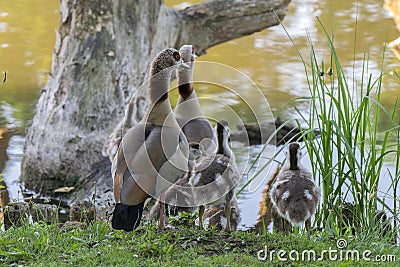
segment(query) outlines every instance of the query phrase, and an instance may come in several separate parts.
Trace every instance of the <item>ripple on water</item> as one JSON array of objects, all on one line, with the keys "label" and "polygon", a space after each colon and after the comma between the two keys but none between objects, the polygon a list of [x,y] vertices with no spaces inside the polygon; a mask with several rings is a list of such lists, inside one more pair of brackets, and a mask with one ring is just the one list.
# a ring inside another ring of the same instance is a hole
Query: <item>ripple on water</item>
[{"label": "ripple on water", "polygon": [[21,165],[23,154],[23,149],[25,141],[25,137],[18,135],[16,135],[10,138],[8,149],[7,147],[7,152],[9,159],[6,163],[5,167],[3,171],[3,176],[6,182],[9,194],[10,200],[14,199],[19,200],[23,199],[21,191],[19,179],[21,172]]}]

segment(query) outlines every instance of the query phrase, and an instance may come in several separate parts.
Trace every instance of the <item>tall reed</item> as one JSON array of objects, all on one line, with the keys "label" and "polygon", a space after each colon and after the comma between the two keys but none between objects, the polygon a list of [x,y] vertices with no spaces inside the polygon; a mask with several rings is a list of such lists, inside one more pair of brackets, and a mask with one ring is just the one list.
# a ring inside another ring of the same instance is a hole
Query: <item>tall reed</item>
[{"label": "tall reed", "polygon": [[[318,178],[322,188],[322,205],[316,217],[316,224],[326,229],[337,230],[347,225],[356,231],[360,229],[368,229],[380,223],[377,217],[379,206],[389,213],[391,217],[396,218],[397,196],[396,188],[399,182],[399,162],[400,158],[399,125],[396,121],[396,107],[390,112],[380,103],[382,88],[383,71],[376,78],[368,73],[369,58],[363,57],[361,73],[356,73],[354,65],[352,76],[347,74],[341,64],[334,45],[333,38],[326,30],[318,18],[319,23],[323,30],[330,52],[330,61],[327,66],[317,58],[312,42],[310,40],[310,61],[308,65],[297,49],[304,66],[311,96],[308,117],[298,110],[309,128],[317,128],[320,132],[320,136],[313,141],[312,130],[306,133],[309,137],[305,142],[314,176]],[[378,193],[378,186],[384,170],[382,165],[392,157],[396,161],[395,173],[391,173],[392,181],[389,194],[392,196],[394,209],[389,207],[385,197]],[[345,203],[349,199],[353,199],[351,206],[351,220],[348,214],[343,214]],[[383,117],[387,122],[383,129],[377,125]],[[298,120],[298,127],[302,126]]]}]

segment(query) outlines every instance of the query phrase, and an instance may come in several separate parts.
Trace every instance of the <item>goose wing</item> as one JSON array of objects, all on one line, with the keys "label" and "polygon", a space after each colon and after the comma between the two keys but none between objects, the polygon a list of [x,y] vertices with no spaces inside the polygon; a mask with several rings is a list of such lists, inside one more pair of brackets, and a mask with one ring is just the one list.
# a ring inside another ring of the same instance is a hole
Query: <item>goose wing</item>
[{"label": "goose wing", "polygon": [[[171,172],[165,171],[166,167],[169,171],[172,167],[167,168],[176,157],[176,153],[185,155],[185,147],[180,144],[179,130],[169,127],[143,123],[135,126],[128,131],[124,138],[112,167],[112,172],[114,179],[114,193],[116,201],[120,201],[126,204],[134,205],[141,202],[150,194],[154,194],[157,181],[160,177],[160,172],[163,173],[162,177],[167,177],[174,181],[182,174],[186,167],[183,167],[178,176]],[[186,159],[187,157],[187,145],[186,147]],[[181,161],[183,157],[176,159]]]},{"label": "goose wing", "polygon": [[126,151],[129,151],[129,155],[136,153],[144,143],[147,137],[151,131],[152,125],[150,124],[138,124],[130,129],[127,133],[122,143],[119,147],[118,151],[112,162],[111,173],[113,178],[114,190],[114,197],[116,202],[119,203],[121,202],[121,193],[122,189],[127,190],[134,192],[138,192],[137,186],[134,185],[133,181],[129,181],[129,177],[130,175],[127,163]]},{"label": "goose wing", "polygon": [[157,180],[156,178],[155,196],[157,196],[163,191],[164,191],[179,179],[184,173],[188,168],[189,148],[187,140],[183,134],[179,129],[163,126],[163,132],[161,136],[163,147],[166,153],[167,159],[158,170]]}]

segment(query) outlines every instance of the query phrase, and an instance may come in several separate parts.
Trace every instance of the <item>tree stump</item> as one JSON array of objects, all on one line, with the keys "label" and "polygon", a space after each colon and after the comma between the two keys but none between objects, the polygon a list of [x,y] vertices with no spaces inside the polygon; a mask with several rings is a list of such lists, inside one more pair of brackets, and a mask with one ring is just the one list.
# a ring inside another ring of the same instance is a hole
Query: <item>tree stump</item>
[{"label": "tree stump", "polygon": [[[253,0],[231,1],[216,0],[198,4],[180,11],[168,8],[164,4],[162,0],[135,0],[97,1],[61,0],[60,10],[61,14],[53,55],[51,73],[47,84],[40,94],[32,124],[28,130],[23,161],[21,178],[27,188],[47,194],[53,194],[54,189],[66,186],[78,187],[94,177],[98,180],[112,180],[109,170],[99,175],[97,166],[101,165],[104,161],[101,151],[104,141],[123,118],[125,106],[133,95],[145,93],[136,91],[147,78],[150,61],[158,52],[167,47],[179,47],[184,44],[193,44],[197,53],[202,54],[211,46],[258,31],[277,24],[285,15],[290,0]],[[94,192],[91,188],[87,195]]]}]

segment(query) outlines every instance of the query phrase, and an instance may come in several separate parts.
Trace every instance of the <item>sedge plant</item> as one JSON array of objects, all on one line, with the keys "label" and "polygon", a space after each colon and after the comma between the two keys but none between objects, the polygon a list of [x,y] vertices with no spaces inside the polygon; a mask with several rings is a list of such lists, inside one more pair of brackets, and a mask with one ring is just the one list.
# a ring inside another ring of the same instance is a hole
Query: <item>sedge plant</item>
[{"label": "sedge plant", "polygon": [[[305,145],[312,164],[312,172],[318,179],[322,189],[322,203],[315,222],[318,226],[341,234],[345,233],[344,229],[351,229],[346,233],[353,233],[374,229],[378,229],[380,225],[387,225],[388,221],[396,227],[397,214],[395,209],[398,205],[397,188],[399,181],[399,162],[400,158],[399,125],[396,118],[396,106],[390,112],[381,104],[382,82],[384,75],[382,70],[376,78],[368,72],[368,57],[364,56],[362,63],[361,73],[357,73],[353,65],[353,75],[348,75],[342,66],[334,45],[333,37],[327,31],[317,17],[319,23],[323,30],[330,52],[330,61],[326,67],[324,62],[320,63],[316,55],[312,42],[310,40],[310,61],[309,65],[300,54],[304,66],[310,92],[308,118],[298,110],[309,128],[317,128],[321,134],[315,140],[311,130],[306,133]],[[384,197],[379,190],[379,182],[385,170],[384,163],[394,159],[396,165],[393,171],[389,171],[391,179],[390,192],[385,192]],[[346,205],[351,205],[350,214],[344,214]],[[391,195],[392,203],[387,202],[387,195]],[[386,216],[378,216],[383,211]],[[385,122],[383,127],[381,121],[382,117]],[[298,120],[299,129],[302,125]]]}]

